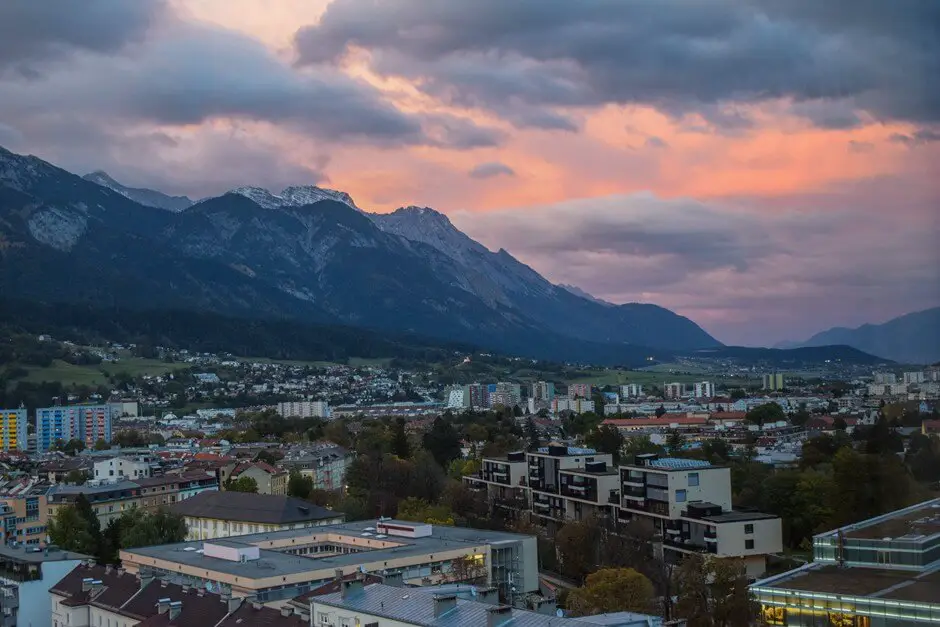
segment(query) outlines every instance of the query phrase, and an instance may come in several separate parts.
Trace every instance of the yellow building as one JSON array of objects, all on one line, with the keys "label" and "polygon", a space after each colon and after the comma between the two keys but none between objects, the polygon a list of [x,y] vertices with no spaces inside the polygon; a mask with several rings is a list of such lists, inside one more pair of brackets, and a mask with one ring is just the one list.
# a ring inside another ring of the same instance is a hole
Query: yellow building
[{"label": "yellow building", "polygon": [[0,430],[2,430],[2,450],[6,451],[13,450],[25,450],[27,447],[27,412],[25,408],[17,409],[4,409],[0,410]]}]

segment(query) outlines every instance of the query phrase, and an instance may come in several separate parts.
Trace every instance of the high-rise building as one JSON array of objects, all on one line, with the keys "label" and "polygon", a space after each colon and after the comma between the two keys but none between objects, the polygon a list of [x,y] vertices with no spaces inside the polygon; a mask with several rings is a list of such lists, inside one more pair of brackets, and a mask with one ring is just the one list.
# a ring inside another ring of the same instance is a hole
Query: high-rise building
[{"label": "high-rise building", "polygon": [[591,395],[592,385],[589,383],[574,383],[568,385],[568,396],[573,399],[578,397],[583,398],[590,399]]},{"label": "high-rise building", "polygon": [[320,418],[328,418],[331,416],[329,402],[320,400],[322,401],[303,401],[281,402],[278,405],[278,414],[284,417],[292,417],[309,418],[313,417]]},{"label": "high-rise building", "polygon": [[643,395],[643,389],[642,385],[634,384],[628,384],[620,386],[620,394],[622,398],[635,398],[639,397]]},{"label": "high-rise building", "polygon": [[472,409],[477,409],[489,407],[489,395],[488,386],[480,383],[473,383],[465,387],[465,394],[467,398],[466,402],[468,407]]},{"label": "high-rise building", "polygon": [[530,397],[536,401],[543,401],[550,402],[555,396],[555,387],[553,382],[538,381],[531,384]]},{"label": "high-rise building", "polygon": [[874,383],[879,384],[893,384],[897,383],[897,376],[895,373],[887,372],[876,372],[873,374],[874,378]]},{"label": "high-rise building", "polygon": [[36,420],[37,450],[41,452],[49,450],[60,440],[66,442],[72,439],[82,440],[88,449],[93,447],[98,440],[111,441],[112,419],[110,405],[76,405],[74,406],[60,406],[36,409]]},{"label": "high-rise building", "polygon": [[770,391],[779,391],[785,388],[786,382],[782,373],[771,373],[769,374],[764,374],[762,378],[762,389]]},{"label": "high-rise building", "polygon": [[2,450],[6,451],[13,450],[27,450],[27,410],[22,407],[18,409],[6,409],[0,410],[0,429],[2,429]]},{"label": "high-rise building", "polygon": [[507,382],[501,382],[496,384],[495,390],[490,396],[490,402],[491,406],[501,405],[505,407],[514,407],[521,404],[521,385]]},{"label": "high-rise building", "polygon": [[705,381],[701,382],[694,383],[694,392],[693,394],[695,398],[713,398],[715,395],[715,387],[712,382]]},{"label": "high-rise building", "polygon": [[903,384],[920,384],[925,382],[925,376],[924,372],[920,371],[913,372],[907,372],[903,373]]},{"label": "high-rise building", "polygon": [[682,397],[684,390],[683,384],[678,382],[664,384],[664,397],[667,399],[677,399]]}]

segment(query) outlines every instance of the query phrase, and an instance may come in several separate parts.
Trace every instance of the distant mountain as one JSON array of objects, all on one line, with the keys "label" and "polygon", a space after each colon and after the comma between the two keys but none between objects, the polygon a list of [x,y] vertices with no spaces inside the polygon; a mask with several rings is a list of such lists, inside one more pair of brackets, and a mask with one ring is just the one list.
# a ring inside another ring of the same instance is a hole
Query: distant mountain
[{"label": "distant mountain", "polygon": [[843,344],[902,363],[927,364],[940,360],[940,307],[904,315],[881,324],[868,324],[855,328],[836,327],[812,336],[809,340],[802,342],[800,346],[818,346],[836,344]]},{"label": "distant mountain", "polygon": [[185,196],[170,196],[154,190],[142,188],[132,188],[124,186],[102,171],[96,171],[85,175],[84,179],[112,190],[140,204],[175,212],[181,211],[192,205],[193,201]]},{"label": "distant mountain", "polygon": [[504,250],[493,252],[456,229],[444,215],[428,208],[406,207],[389,214],[363,213],[346,193],[310,186],[290,187],[277,194],[257,187],[242,187],[175,212],[138,202],[127,189],[100,176],[93,181],[78,177],[33,156],[16,155],[0,148],[0,294],[9,298],[126,309],[213,312],[239,318],[292,320],[298,323],[355,326],[398,334],[413,334],[541,359],[624,364],[640,362],[653,353],[661,360],[683,352],[718,348],[722,345],[692,321],[653,304],[604,304],[553,284]]},{"label": "distant mountain", "polygon": [[615,306],[614,304],[596,297],[573,285],[563,284],[559,284],[560,287],[582,298],[593,301],[593,302],[607,306]]}]

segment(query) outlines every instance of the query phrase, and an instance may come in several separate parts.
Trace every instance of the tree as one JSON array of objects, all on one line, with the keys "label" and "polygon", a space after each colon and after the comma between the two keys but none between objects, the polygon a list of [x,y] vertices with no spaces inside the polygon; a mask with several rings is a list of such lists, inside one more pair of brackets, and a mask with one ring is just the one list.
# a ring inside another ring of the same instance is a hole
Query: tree
[{"label": "tree", "polygon": [[776,403],[771,402],[760,405],[748,411],[745,417],[748,421],[761,426],[765,424],[786,420],[786,416],[781,406]]},{"label": "tree", "polygon": [[85,471],[76,469],[69,472],[64,478],[64,483],[68,484],[77,485],[83,485],[87,481],[88,477],[88,473]]},{"label": "tree", "polygon": [[431,428],[423,437],[424,448],[430,453],[441,467],[446,467],[450,461],[461,457],[461,445],[459,435],[450,422],[439,417],[434,420]]},{"label": "tree", "polygon": [[526,420],[526,426],[525,430],[527,443],[527,451],[532,452],[537,451],[541,444],[537,427],[532,416],[529,416]]},{"label": "tree", "polygon": [[411,447],[405,429],[406,422],[404,418],[400,417],[395,420],[393,430],[391,448],[391,453],[402,459],[411,459]]},{"label": "tree", "polygon": [[449,581],[474,584],[486,582],[486,568],[483,560],[479,560],[470,555],[466,555],[452,560]]},{"label": "tree", "polygon": [[98,439],[95,444],[94,449],[97,451],[109,450],[112,446],[103,439]]},{"label": "tree", "polygon": [[800,403],[797,411],[791,417],[791,423],[795,426],[803,427],[807,423],[811,416],[807,408],[806,403]]},{"label": "tree", "polygon": [[313,481],[311,477],[306,477],[295,471],[290,474],[287,487],[288,495],[303,499],[307,499],[313,490]]},{"label": "tree", "polygon": [[184,518],[181,514],[172,513],[167,509],[162,507],[151,514],[135,507],[125,511],[118,520],[120,529],[120,547],[125,549],[139,547],[175,543],[184,541],[187,534],[187,528]]},{"label": "tree", "polygon": [[576,615],[582,616],[625,611],[649,614],[655,612],[654,593],[653,585],[647,577],[631,568],[606,568],[590,574],[582,587],[571,590],[566,600],[567,607]]},{"label": "tree", "polygon": [[585,439],[585,443],[590,447],[595,449],[600,452],[612,455],[614,465],[619,464],[620,453],[624,443],[624,437],[621,433],[618,428],[612,425],[601,425],[589,433]]},{"label": "tree", "polygon": [[683,435],[677,430],[671,430],[667,438],[666,447],[671,455],[679,452],[683,449],[685,442]]},{"label": "tree", "polygon": [[736,388],[731,390],[729,394],[729,398],[735,401],[743,399],[747,397],[747,391],[741,388]]},{"label": "tree", "polygon": [[842,432],[846,431],[847,427],[847,423],[845,419],[841,416],[837,416],[833,421],[833,428],[837,430]]},{"label": "tree", "polygon": [[565,524],[556,535],[555,545],[561,564],[562,573],[580,582],[584,582],[586,576],[594,571],[600,558],[600,548],[597,541],[600,534],[600,527],[598,521],[594,518],[588,518],[584,520]]},{"label": "tree", "polygon": [[88,520],[84,517],[74,505],[67,505],[59,508],[53,517],[49,520],[48,527],[49,538],[53,544],[61,548],[93,556],[97,554],[98,548],[98,539],[90,528]]},{"label": "tree", "polygon": [[661,404],[655,411],[655,415],[658,419],[659,418],[663,416],[667,413],[665,406]]},{"label": "tree", "polygon": [[258,493],[258,487],[257,482],[253,477],[244,476],[234,480],[230,479],[224,483],[224,489],[229,491],[251,493]]},{"label": "tree", "polygon": [[261,450],[255,458],[255,461],[263,462],[273,466],[279,462],[281,458],[276,452],[266,449]]},{"label": "tree", "polygon": [[397,518],[403,520],[433,524],[453,526],[455,521],[453,514],[447,506],[431,504],[427,501],[413,497],[408,497],[400,502],[398,508]]},{"label": "tree", "polygon": [[710,627],[714,625],[710,610],[708,582],[708,571],[705,559],[702,555],[694,553],[685,557],[675,572],[676,587],[678,594],[675,605],[675,617],[686,619],[688,627]]},{"label": "tree", "polygon": [[438,498],[446,482],[446,476],[443,470],[427,451],[420,451],[416,456],[410,472],[411,477],[405,493],[409,496],[413,496],[431,502]]},{"label": "tree", "polygon": [[474,475],[482,469],[482,461],[476,457],[469,459],[454,459],[448,466],[447,473],[450,478],[460,481],[465,476]]},{"label": "tree", "polygon": [[749,592],[746,568],[742,560],[730,559],[709,559],[708,563],[712,611],[715,627],[747,627],[755,621],[759,612],[759,606]]}]

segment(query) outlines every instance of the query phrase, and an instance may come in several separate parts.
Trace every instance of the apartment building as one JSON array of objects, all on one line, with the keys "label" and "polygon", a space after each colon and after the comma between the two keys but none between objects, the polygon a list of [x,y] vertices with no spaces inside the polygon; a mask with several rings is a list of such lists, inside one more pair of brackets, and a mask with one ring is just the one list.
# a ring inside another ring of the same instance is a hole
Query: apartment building
[{"label": "apartment building", "polygon": [[539,381],[531,383],[530,394],[530,398],[548,403],[555,397],[555,386],[553,382]]},{"label": "apartment building", "polygon": [[572,399],[578,398],[591,399],[592,385],[589,383],[573,383],[568,385],[568,397]]},{"label": "apartment building", "polygon": [[508,408],[517,406],[521,404],[522,397],[521,392],[521,385],[508,382],[500,382],[496,384],[495,389],[490,395],[490,405],[494,407],[500,405]]},{"label": "apartment building", "polygon": [[[55,547],[40,550],[35,547],[21,545],[13,546],[0,546],[0,627],[38,627],[42,626],[57,627],[66,627],[66,622],[51,622],[50,590],[58,581],[83,561],[93,559],[87,555],[61,550]],[[82,627],[76,623],[74,627]]]},{"label": "apartment building", "polygon": [[0,496],[0,516],[2,523],[0,530],[0,545],[11,546],[43,547],[46,543],[48,518],[48,504],[46,493],[50,487],[46,484],[30,482],[5,491]]},{"label": "apartment building", "polygon": [[206,491],[219,491],[219,480],[217,476],[204,471],[191,471],[184,473],[141,479],[134,482],[140,487],[140,496],[139,507],[148,510],[154,510],[160,507],[167,507]]},{"label": "apartment building", "polygon": [[251,463],[240,463],[233,468],[228,479],[233,482],[243,477],[251,478],[256,482],[258,494],[279,495],[286,495],[288,490],[289,473],[283,469],[277,468],[263,462],[255,462]]},{"label": "apartment building", "polygon": [[683,553],[706,553],[724,557],[742,558],[745,562],[749,576],[756,577],[766,570],[766,554],[782,551],[782,525],[778,517],[760,513],[733,510],[732,502],[730,468],[711,465],[705,461],[681,458],[661,458],[655,454],[638,455],[633,463],[620,466],[620,502],[617,508],[617,519],[621,522],[640,520],[651,524],[661,539],[664,552],[680,558]]},{"label": "apartment building", "polygon": [[693,383],[693,396],[698,399],[707,398],[712,398],[716,396],[714,383],[707,381]]},{"label": "apartment building", "polygon": [[141,501],[141,488],[138,483],[130,481],[108,481],[90,480],[84,485],[57,484],[52,486],[47,494],[47,502],[48,516],[52,518],[60,507],[74,504],[75,500],[82,494],[89,501],[103,528],[113,519],[119,517],[125,511],[133,507],[139,506]]},{"label": "apartment building", "polygon": [[152,473],[152,462],[140,457],[115,457],[95,462],[93,466],[93,473],[92,475],[94,479],[131,479],[129,480],[141,479],[150,477]]},{"label": "apartment building", "polygon": [[16,409],[0,409],[0,437],[2,437],[2,451],[27,450],[27,410],[23,407]]},{"label": "apartment building", "polygon": [[318,448],[295,450],[289,451],[286,457],[279,461],[279,465],[290,471],[298,471],[302,476],[311,478],[314,489],[330,491],[340,490],[344,487],[346,470],[353,458],[347,450],[338,446],[332,445]]},{"label": "apartment building", "polygon": [[643,386],[638,384],[628,384],[620,386],[620,396],[623,398],[637,398],[644,395]]},{"label": "apartment building", "polygon": [[537,544],[534,536],[503,532],[381,519],[326,526],[246,535],[234,538],[126,549],[119,552],[122,563],[129,573],[167,579],[201,588],[209,587],[235,598],[252,596],[261,603],[290,599],[355,572],[380,573],[385,577],[400,575],[405,584],[423,586],[473,581],[479,585],[495,587],[503,598],[539,591]]},{"label": "apartment building", "polygon": [[762,375],[762,389],[769,391],[778,391],[783,390],[786,386],[786,382],[783,373],[770,373]]},{"label": "apartment building", "polygon": [[253,533],[300,529],[342,523],[345,515],[293,497],[236,492],[204,491],[192,497],[168,506],[171,511],[183,516],[188,528],[187,540],[203,540],[239,536]]},{"label": "apartment building", "polygon": [[36,418],[37,451],[42,452],[50,450],[59,441],[67,442],[72,439],[82,440],[88,449],[93,448],[97,440],[111,441],[112,421],[112,408],[110,404],[96,405],[57,406],[36,409]]},{"label": "apartment building", "polygon": [[684,393],[684,385],[679,382],[674,382],[672,383],[664,383],[663,388],[663,394],[665,399],[680,399]]},{"label": "apartment building", "polygon": [[331,418],[331,412],[329,402],[320,400],[318,401],[291,401],[278,403],[277,412],[280,416],[287,417],[314,418]]},{"label": "apartment building", "polygon": [[[612,464],[612,457],[608,454],[598,454],[594,449],[570,447],[553,444],[526,454],[527,475],[526,479],[529,491],[531,513],[549,524],[580,518],[598,503],[587,498],[602,493],[606,483],[598,486],[597,479],[600,475],[593,477],[584,476],[576,471],[606,472],[606,466]],[[603,504],[607,502],[608,494],[603,494]],[[593,492],[588,491],[593,485]]]},{"label": "apartment building", "polygon": [[750,590],[760,604],[762,624],[796,627],[825,624],[858,627],[908,627],[940,624],[940,498],[817,535],[813,539],[813,561],[799,568],[754,583]]},{"label": "apartment building", "polygon": [[557,414],[564,411],[570,411],[576,414],[580,414],[595,411],[595,402],[587,398],[562,396],[557,396],[550,402],[550,413]]},{"label": "apartment building", "polygon": [[528,492],[527,487],[528,466],[525,452],[510,452],[506,457],[498,458],[483,458],[480,471],[474,475],[464,477],[464,481],[470,489],[476,492],[485,492],[489,503],[494,507],[501,508],[507,511],[511,514],[528,509]]}]

